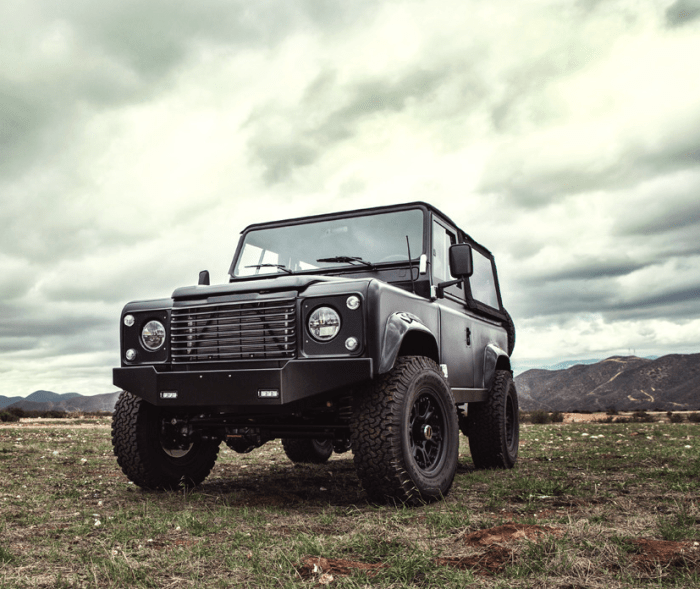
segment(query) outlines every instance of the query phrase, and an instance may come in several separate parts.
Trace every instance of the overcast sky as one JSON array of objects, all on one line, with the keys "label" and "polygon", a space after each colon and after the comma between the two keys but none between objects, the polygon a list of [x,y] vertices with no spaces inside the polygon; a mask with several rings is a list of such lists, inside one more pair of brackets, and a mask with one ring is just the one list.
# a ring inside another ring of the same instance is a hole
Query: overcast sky
[{"label": "overcast sky", "polygon": [[435,204],[496,255],[504,301],[516,322],[518,335],[514,361],[521,366],[548,365],[558,360],[700,351],[700,0],[458,1],[267,1],[4,0],[0,10],[0,394],[25,396],[38,389],[95,394],[113,391],[111,368],[119,364],[118,319],[122,305],[131,300],[167,296],[177,287],[195,283],[200,269],[210,269],[213,282],[224,282],[240,230],[249,223],[420,199]]}]

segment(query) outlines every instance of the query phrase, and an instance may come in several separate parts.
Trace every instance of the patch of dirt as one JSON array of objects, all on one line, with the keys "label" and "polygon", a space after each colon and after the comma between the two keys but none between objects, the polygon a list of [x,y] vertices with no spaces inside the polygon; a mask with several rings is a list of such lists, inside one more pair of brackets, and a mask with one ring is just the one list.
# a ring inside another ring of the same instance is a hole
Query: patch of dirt
[{"label": "patch of dirt", "polygon": [[[604,421],[611,416],[606,412],[596,412],[594,413],[563,413],[563,423],[584,423]],[[647,411],[646,413],[654,418],[657,423],[670,423],[666,411]],[[621,411],[611,417],[614,419],[620,418],[629,419],[634,415],[634,411]],[[674,411],[674,413],[681,415],[692,413],[692,411]]]},{"label": "patch of dirt", "polygon": [[486,550],[478,554],[462,557],[442,557],[436,559],[436,563],[442,565],[460,569],[471,569],[475,574],[484,575],[488,575],[496,573],[503,569],[506,564],[513,561],[513,551],[503,546],[491,546]]},{"label": "patch of dirt", "polygon": [[436,559],[436,563],[460,569],[471,569],[475,574],[484,575],[490,575],[499,572],[508,564],[515,560],[514,550],[508,546],[516,542],[524,540],[537,541],[548,535],[561,536],[563,532],[558,528],[511,522],[500,526],[481,530],[463,535],[458,540],[468,547],[482,549],[476,554],[458,557],[443,557]]},{"label": "patch of dirt", "polygon": [[328,584],[333,581],[335,577],[350,575],[355,570],[364,570],[371,577],[377,574],[378,570],[387,566],[381,563],[372,564],[349,560],[319,557],[309,557],[302,558],[302,564],[298,570],[299,575],[304,579],[315,579],[321,585]]},{"label": "patch of dirt", "polygon": [[627,540],[637,548],[638,553],[633,556],[633,560],[640,569],[647,573],[654,573],[659,567],[666,568],[686,569],[690,571],[700,571],[700,547],[697,542],[680,542],[638,538]]},{"label": "patch of dirt", "polygon": [[605,419],[608,415],[604,412],[597,413],[563,413],[563,423],[584,423],[593,422]]},{"label": "patch of dirt", "polygon": [[[111,418],[95,418],[95,421],[84,423],[75,423],[75,419],[67,418],[44,418],[38,417],[36,418],[21,418],[19,422],[0,422],[0,429],[5,428],[29,427],[29,428],[53,426],[64,426],[73,429],[104,429],[111,428]],[[75,418],[78,419],[86,419],[84,418]]]},{"label": "patch of dirt", "polygon": [[464,542],[467,546],[478,547],[485,547],[502,544],[525,539],[535,541],[544,536],[549,534],[557,536],[561,536],[562,532],[560,529],[549,526],[541,526],[529,524],[509,523],[497,527],[481,530],[467,534],[462,537]]},{"label": "patch of dirt", "polygon": [[[491,575],[499,572],[508,564],[514,561],[514,551],[509,545],[524,540],[537,541],[547,535],[562,536],[562,530],[554,527],[515,523],[509,523],[492,528],[481,530],[460,536],[457,541],[461,541],[467,547],[479,549],[478,553],[465,556],[441,557],[435,559],[436,564],[461,569],[469,569],[480,575]],[[365,570],[370,577],[376,575],[378,571],[387,565],[380,563],[372,564],[349,560],[318,557],[305,557],[297,571],[303,579],[315,579],[318,585],[330,584],[335,578],[350,575],[353,570]]]}]

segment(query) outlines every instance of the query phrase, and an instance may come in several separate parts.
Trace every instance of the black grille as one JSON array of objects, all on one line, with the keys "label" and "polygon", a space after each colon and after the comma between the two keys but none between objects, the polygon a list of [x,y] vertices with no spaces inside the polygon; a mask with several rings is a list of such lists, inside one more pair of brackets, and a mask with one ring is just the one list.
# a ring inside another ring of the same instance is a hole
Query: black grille
[{"label": "black grille", "polygon": [[295,357],[296,347],[295,299],[273,301],[230,303],[173,309],[171,319],[171,358],[174,363],[207,362],[252,359],[278,359]]}]

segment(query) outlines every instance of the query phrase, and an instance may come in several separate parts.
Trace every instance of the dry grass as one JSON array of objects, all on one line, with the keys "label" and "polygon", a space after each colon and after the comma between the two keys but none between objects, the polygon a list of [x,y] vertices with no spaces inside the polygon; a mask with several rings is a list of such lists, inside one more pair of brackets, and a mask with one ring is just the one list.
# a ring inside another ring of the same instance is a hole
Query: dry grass
[{"label": "dry grass", "polygon": [[550,587],[560,589],[608,587],[700,587],[700,425],[691,423],[578,423],[523,426],[520,463],[513,471],[474,471],[464,439],[455,485],[445,501],[412,509],[368,504],[356,477],[350,454],[336,455],[325,466],[290,464],[277,441],[244,456],[223,448],[213,474],[197,490],[147,494],[127,482],[112,456],[107,419],[93,419],[74,424],[40,423],[7,424],[0,428],[0,588],[157,587],[169,588],[202,587]]}]

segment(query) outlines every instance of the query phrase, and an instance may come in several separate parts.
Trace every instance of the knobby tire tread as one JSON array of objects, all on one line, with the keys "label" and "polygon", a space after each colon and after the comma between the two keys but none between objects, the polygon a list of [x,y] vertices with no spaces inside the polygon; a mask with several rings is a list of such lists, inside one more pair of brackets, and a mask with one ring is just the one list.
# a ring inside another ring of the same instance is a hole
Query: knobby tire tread
[{"label": "knobby tire tread", "polygon": [[[351,442],[355,467],[364,488],[371,501],[382,502],[392,499],[412,506],[437,497],[422,497],[406,470],[401,466],[403,462],[402,449],[399,435],[401,427],[401,408],[413,377],[418,371],[431,370],[442,376],[441,370],[433,360],[420,356],[404,356],[397,359],[394,367],[389,373],[382,375],[374,387],[368,390],[354,409]],[[452,479],[444,492],[448,491]]]},{"label": "knobby tire tread", "polygon": [[215,463],[218,453],[218,445],[211,442],[197,442],[191,451],[193,455],[182,459],[168,460],[159,443],[155,444],[151,428],[157,427],[156,408],[127,391],[123,391],[115,406],[112,422],[112,437],[113,449],[119,465],[126,476],[135,484],[145,489],[158,490],[173,489],[183,486],[190,487],[201,483],[208,475]]}]

